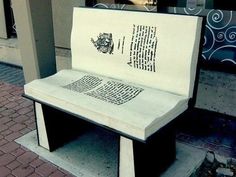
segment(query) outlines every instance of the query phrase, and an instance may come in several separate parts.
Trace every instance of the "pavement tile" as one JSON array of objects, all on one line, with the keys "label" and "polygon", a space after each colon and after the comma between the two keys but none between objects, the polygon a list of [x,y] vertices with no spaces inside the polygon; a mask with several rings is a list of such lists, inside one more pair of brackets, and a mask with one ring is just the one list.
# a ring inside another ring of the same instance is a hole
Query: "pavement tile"
[{"label": "pavement tile", "polygon": [[9,107],[14,105],[14,107],[10,108],[6,108],[8,109],[12,109],[10,110],[14,111],[10,116],[12,117],[10,118],[14,118],[18,116],[19,116],[18,110],[22,108],[21,107],[18,103],[14,104],[16,103],[12,104],[14,103],[9,103],[7,106]]},{"label": "pavement tile", "polygon": [[11,95],[11,97],[7,98],[10,102],[14,102],[19,104],[22,102],[18,102],[23,98],[21,96],[13,95],[15,96]]},{"label": "pavement tile", "polygon": [[21,103],[20,106],[23,107],[29,107],[30,105],[30,108],[33,104],[33,102],[28,100],[23,100],[25,101]]},{"label": "pavement tile", "polygon": [[[8,90],[10,97],[9,95],[7,99],[10,101],[15,101],[17,104],[18,102],[16,101],[21,99],[22,99],[20,95],[13,95],[11,92],[11,91],[12,90]],[[15,87],[12,89],[14,92],[14,90],[18,88],[19,87]],[[22,88],[21,87],[21,89],[22,89]]]},{"label": "pavement tile", "polygon": [[14,125],[9,128],[11,130],[15,132],[19,131],[25,128],[27,126],[19,123],[18,123]]},{"label": "pavement tile", "polygon": [[5,84],[5,86],[0,89],[3,91],[7,91],[11,89],[11,86],[7,84]]},{"label": "pavement tile", "polygon": [[34,160],[29,164],[33,167],[36,168],[38,167],[44,163],[46,163],[44,161],[38,158]]},{"label": "pavement tile", "polygon": [[24,122],[26,125],[29,125],[36,122],[35,121],[34,119],[29,119],[28,117],[28,120]]},{"label": "pavement tile", "polygon": [[12,120],[8,117],[4,116],[0,118],[0,125],[4,124]]},{"label": "pavement tile", "polygon": [[4,131],[8,129],[8,126],[3,124],[0,124],[0,132]]},{"label": "pavement tile", "polygon": [[10,163],[15,160],[15,157],[13,155],[9,154],[5,154],[1,156],[0,157],[0,166],[8,165]]},{"label": "pavement tile", "polygon": [[13,121],[10,121],[5,124],[5,125],[9,127],[13,126],[13,125],[17,123]]},{"label": "pavement tile", "polygon": [[4,145],[4,144],[8,143],[8,141],[4,139],[1,139],[0,142],[0,146]]},{"label": "pavement tile", "polygon": [[34,109],[33,111],[26,114],[28,117],[35,119]]},{"label": "pavement tile", "polygon": [[8,109],[4,107],[5,105],[9,103],[9,100],[8,102],[6,98],[5,100],[0,102],[0,107],[3,107],[3,110],[1,112],[1,115],[3,115],[2,113],[5,109],[6,110]]},{"label": "pavement tile", "polygon": [[5,97],[0,97],[0,104],[1,102],[0,106],[1,104],[0,111],[0,112],[6,109],[5,107],[4,109],[2,102],[3,102],[7,100]]},{"label": "pavement tile", "polygon": [[4,154],[4,152],[0,150],[0,156]]},{"label": "pavement tile", "polygon": [[16,160],[14,160],[14,161],[8,164],[7,167],[8,168],[12,170],[13,170],[20,166],[21,165],[23,165],[21,163]]},{"label": "pavement tile", "polygon": [[16,122],[21,123],[26,121],[29,120],[29,117],[25,115],[20,115],[13,120]]},{"label": "pavement tile", "polygon": [[14,90],[13,92],[10,93],[13,95],[22,95],[24,93],[22,89],[18,90]]},{"label": "pavement tile", "polygon": [[29,125],[28,126],[29,129],[34,130],[36,129],[36,123],[35,122]]},{"label": "pavement tile", "polygon": [[[12,96],[10,93],[3,96],[3,97],[7,98],[6,101],[10,102],[12,100],[9,100],[13,97]],[[8,91],[9,93],[9,90]]]},{"label": "pavement tile", "polygon": [[29,177],[42,177],[42,176],[36,173],[34,173],[28,176]]},{"label": "pavement tile", "polygon": [[58,170],[54,172],[48,177],[64,177],[65,175],[65,174]]},{"label": "pavement tile", "polygon": [[19,148],[20,146],[20,145],[14,142],[11,142],[7,143],[0,147],[0,150],[6,153],[9,153]]},{"label": "pavement tile", "polygon": [[18,107],[18,103],[14,102],[10,102],[4,106],[9,109],[16,107],[17,105]]},{"label": "pavement tile", "polygon": [[26,164],[22,165],[13,170],[12,173],[15,177],[26,177],[33,173],[34,172],[34,168],[33,168],[30,166]]},{"label": "pavement tile", "polygon": [[17,99],[16,102],[21,104],[22,103],[26,101],[33,102],[22,97],[19,97],[18,101]]},{"label": "pavement tile", "polygon": [[41,175],[44,176],[48,176],[57,170],[58,169],[54,166],[48,163],[45,163],[41,165],[35,169],[35,173],[36,172]]},{"label": "pavement tile", "polygon": [[7,91],[4,91],[0,92],[0,97],[3,97],[9,94]]},{"label": "pavement tile", "polygon": [[9,140],[7,141],[12,141],[22,136],[22,134],[18,132],[14,132],[10,134],[5,137],[5,139]]},{"label": "pavement tile", "polygon": [[26,152],[21,146],[20,148],[16,149],[15,150],[11,152],[11,154],[17,157],[25,153]]},{"label": "pavement tile", "polygon": [[28,128],[25,128],[21,130],[20,131],[21,134],[26,134],[30,132],[31,130],[32,132],[32,130]]},{"label": "pavement tile", "polygon": [[17,111],[19,113],[17,114],[23,115],[28,113],[32,111],[32,109],[27,107],[23,108]]},{"label": "pavement tile", "polygon": [[[0,113],[5,110],[8,109],[2,106],[0,108]],[[0,96],[0,103],[2,103],[1,98]]]},{"label": "pavement tile", "polygon": [[9,109],[7,109],[3,111],[2,110],[1,115],[6,116],[8,116],[15,113],[15,110]]},{"label": "pavement tile", "polygon": [[26,152],[17,158],[17,160],[23,164],[28,164],[35,160],[35,159],[39,156],[34,153],[29,151],[30,152]]},{"label": "pavement tile", "polygon": [[11,173],[11,172],[8,168],[4,167],[0,167],[0,177],[5,177]]},{"label": "pavement tile", "polygon": [[1,134],[5,137],[10,134],[12,133],[12,131],[8,129],[6,130],[1,132]]},{"label": "pavement tile", "polygon": [[15,176],[11,174],[6,177],[15,177]]},{"label": "pavement tile", "polygon": [[6,100],[1,103],[4,105],[4,106],[11,102],[11,100],[9,100],[13,97],[11,96],[13,95],[9,94],[2,97],[6,98]]}]

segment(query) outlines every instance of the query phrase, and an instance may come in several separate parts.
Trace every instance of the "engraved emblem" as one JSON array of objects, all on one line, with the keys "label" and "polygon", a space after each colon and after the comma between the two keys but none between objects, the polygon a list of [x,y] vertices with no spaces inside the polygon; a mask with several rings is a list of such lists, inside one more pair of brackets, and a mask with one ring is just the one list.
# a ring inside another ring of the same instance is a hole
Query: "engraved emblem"
[{"label": "engraved emblem", "polygon": [[112,37],[112,33],[100,33],[99,36],[98,36],[96,41],[92,38],[91,37],[91,41],[95,47],[96,47],[98,51],[106,54],[109,53],[107,54],[112,54],[114,49],[114,43]]}]

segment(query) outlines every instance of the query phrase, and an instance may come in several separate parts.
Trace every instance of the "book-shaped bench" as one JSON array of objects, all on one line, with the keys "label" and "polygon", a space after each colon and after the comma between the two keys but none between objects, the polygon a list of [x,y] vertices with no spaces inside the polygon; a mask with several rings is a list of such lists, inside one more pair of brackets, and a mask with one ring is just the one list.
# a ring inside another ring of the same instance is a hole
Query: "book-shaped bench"
[{"label": "book-shaped bench", "polygon": [[[102,127],[120,134],[120,176],[128,177],[142,174],[142,169],[146,175],[153,172],[149,168],[155,168],[155,172],[161,166],[165,166],[175,159],[175,136],[171,122],[182,113],[188,109],[188,104],[193,95],[201,32],[202,17],[141,12],[83,8],[74,8],[73,25],[71,37],[72,65],[72,70],[63,70],[50,77],[33,81],[24,87],[25,95],[35,101],[35,108],[39,141],[39,145],[52,151],[60,145],[58,139],[63,140],[62,136],[70,131],[70,127],[66,124],[69,119],[69,115]],[[158,163],[149,160],[153,157]],[[163,155],[166,159],[163,162]],[[59,117],[67,117],[64,119]]]}]

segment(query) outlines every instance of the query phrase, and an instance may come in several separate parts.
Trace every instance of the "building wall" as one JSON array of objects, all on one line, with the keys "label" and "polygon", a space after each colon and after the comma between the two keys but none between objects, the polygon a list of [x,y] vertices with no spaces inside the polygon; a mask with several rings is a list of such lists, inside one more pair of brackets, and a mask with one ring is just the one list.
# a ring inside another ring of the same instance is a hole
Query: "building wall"
[{"label": "building wall", "polygon": [[73,7],[84,6],[85,4],[86,3],[82,0],[78,1],[79,0],[52,0],[52,6],[53,20],[54,32],[55,46],[58,47],[66,48],[70,48],[70,36],[72,24],[72,17]]},{"label": "building wall", "polygon": [[236,11],[222,10],[217,9],[191,8],[179,8],[173,7],[168,9],[168,12],[172,13],[190,15],[194,15],[206,17],[206,22],[203,28],[204,37],[202,54],[201,55],[201,62],[208,67],[214,67],[217,69],[225,70],[227,73],[230,68],[236,69],[236,34]]},{"label": "building wall", "polygon": [[7,38],[7,34],[6,27],[5,18],[4,9],[3,0],[0,0],[0,38]]},{"label": "building wall", "polygon": [[11,64],[19,66],[22,66],[21,56],[20,54],[20,50],[18,44],[18,42],[16,38],[7,39],[1,39],[0,37],[0,62],[8,63]]},{"label": "building wall", "polygon": [[[70,48],[70,36],[72,23],[72,19],[73,7],[85,6],[85,0],[52,0],[52,4],[53,22],[54,30],[55,46],[57,47],[66,48]],[[103,3],[114,2],[113,0],[97,0],[97,3]]]},{"label": "building wall", "polygon": [[7,31],[6,26],[5,13],[3,0],[0,0],[0,61],[3,62],[12,64],[21,66],[22,65],[21,61],[20,52],[18,46],[17,39],[7,39]]}]

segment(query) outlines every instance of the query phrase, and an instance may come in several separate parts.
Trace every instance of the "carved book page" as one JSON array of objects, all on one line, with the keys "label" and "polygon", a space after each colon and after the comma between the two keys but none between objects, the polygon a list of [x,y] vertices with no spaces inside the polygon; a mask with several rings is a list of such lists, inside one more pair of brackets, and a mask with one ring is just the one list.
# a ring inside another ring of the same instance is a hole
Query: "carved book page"
[{"label": "carved book page", "polygon": [[195,76],[195,69],[191,70],[192,64],[196,66],[199,43],[199,39],[201,24],[201,19],[197,17],[151,13],[143,13],[131,11],[116,11],[100,9],[75,8],[74,13],[73,28],[71,37],[72,57],[72,65],[73,69],[83,70],[89,72],[100,74],[106,76],[140,84],[156,88],[191,97],[190,89],[191,81],[191,71]]}]

